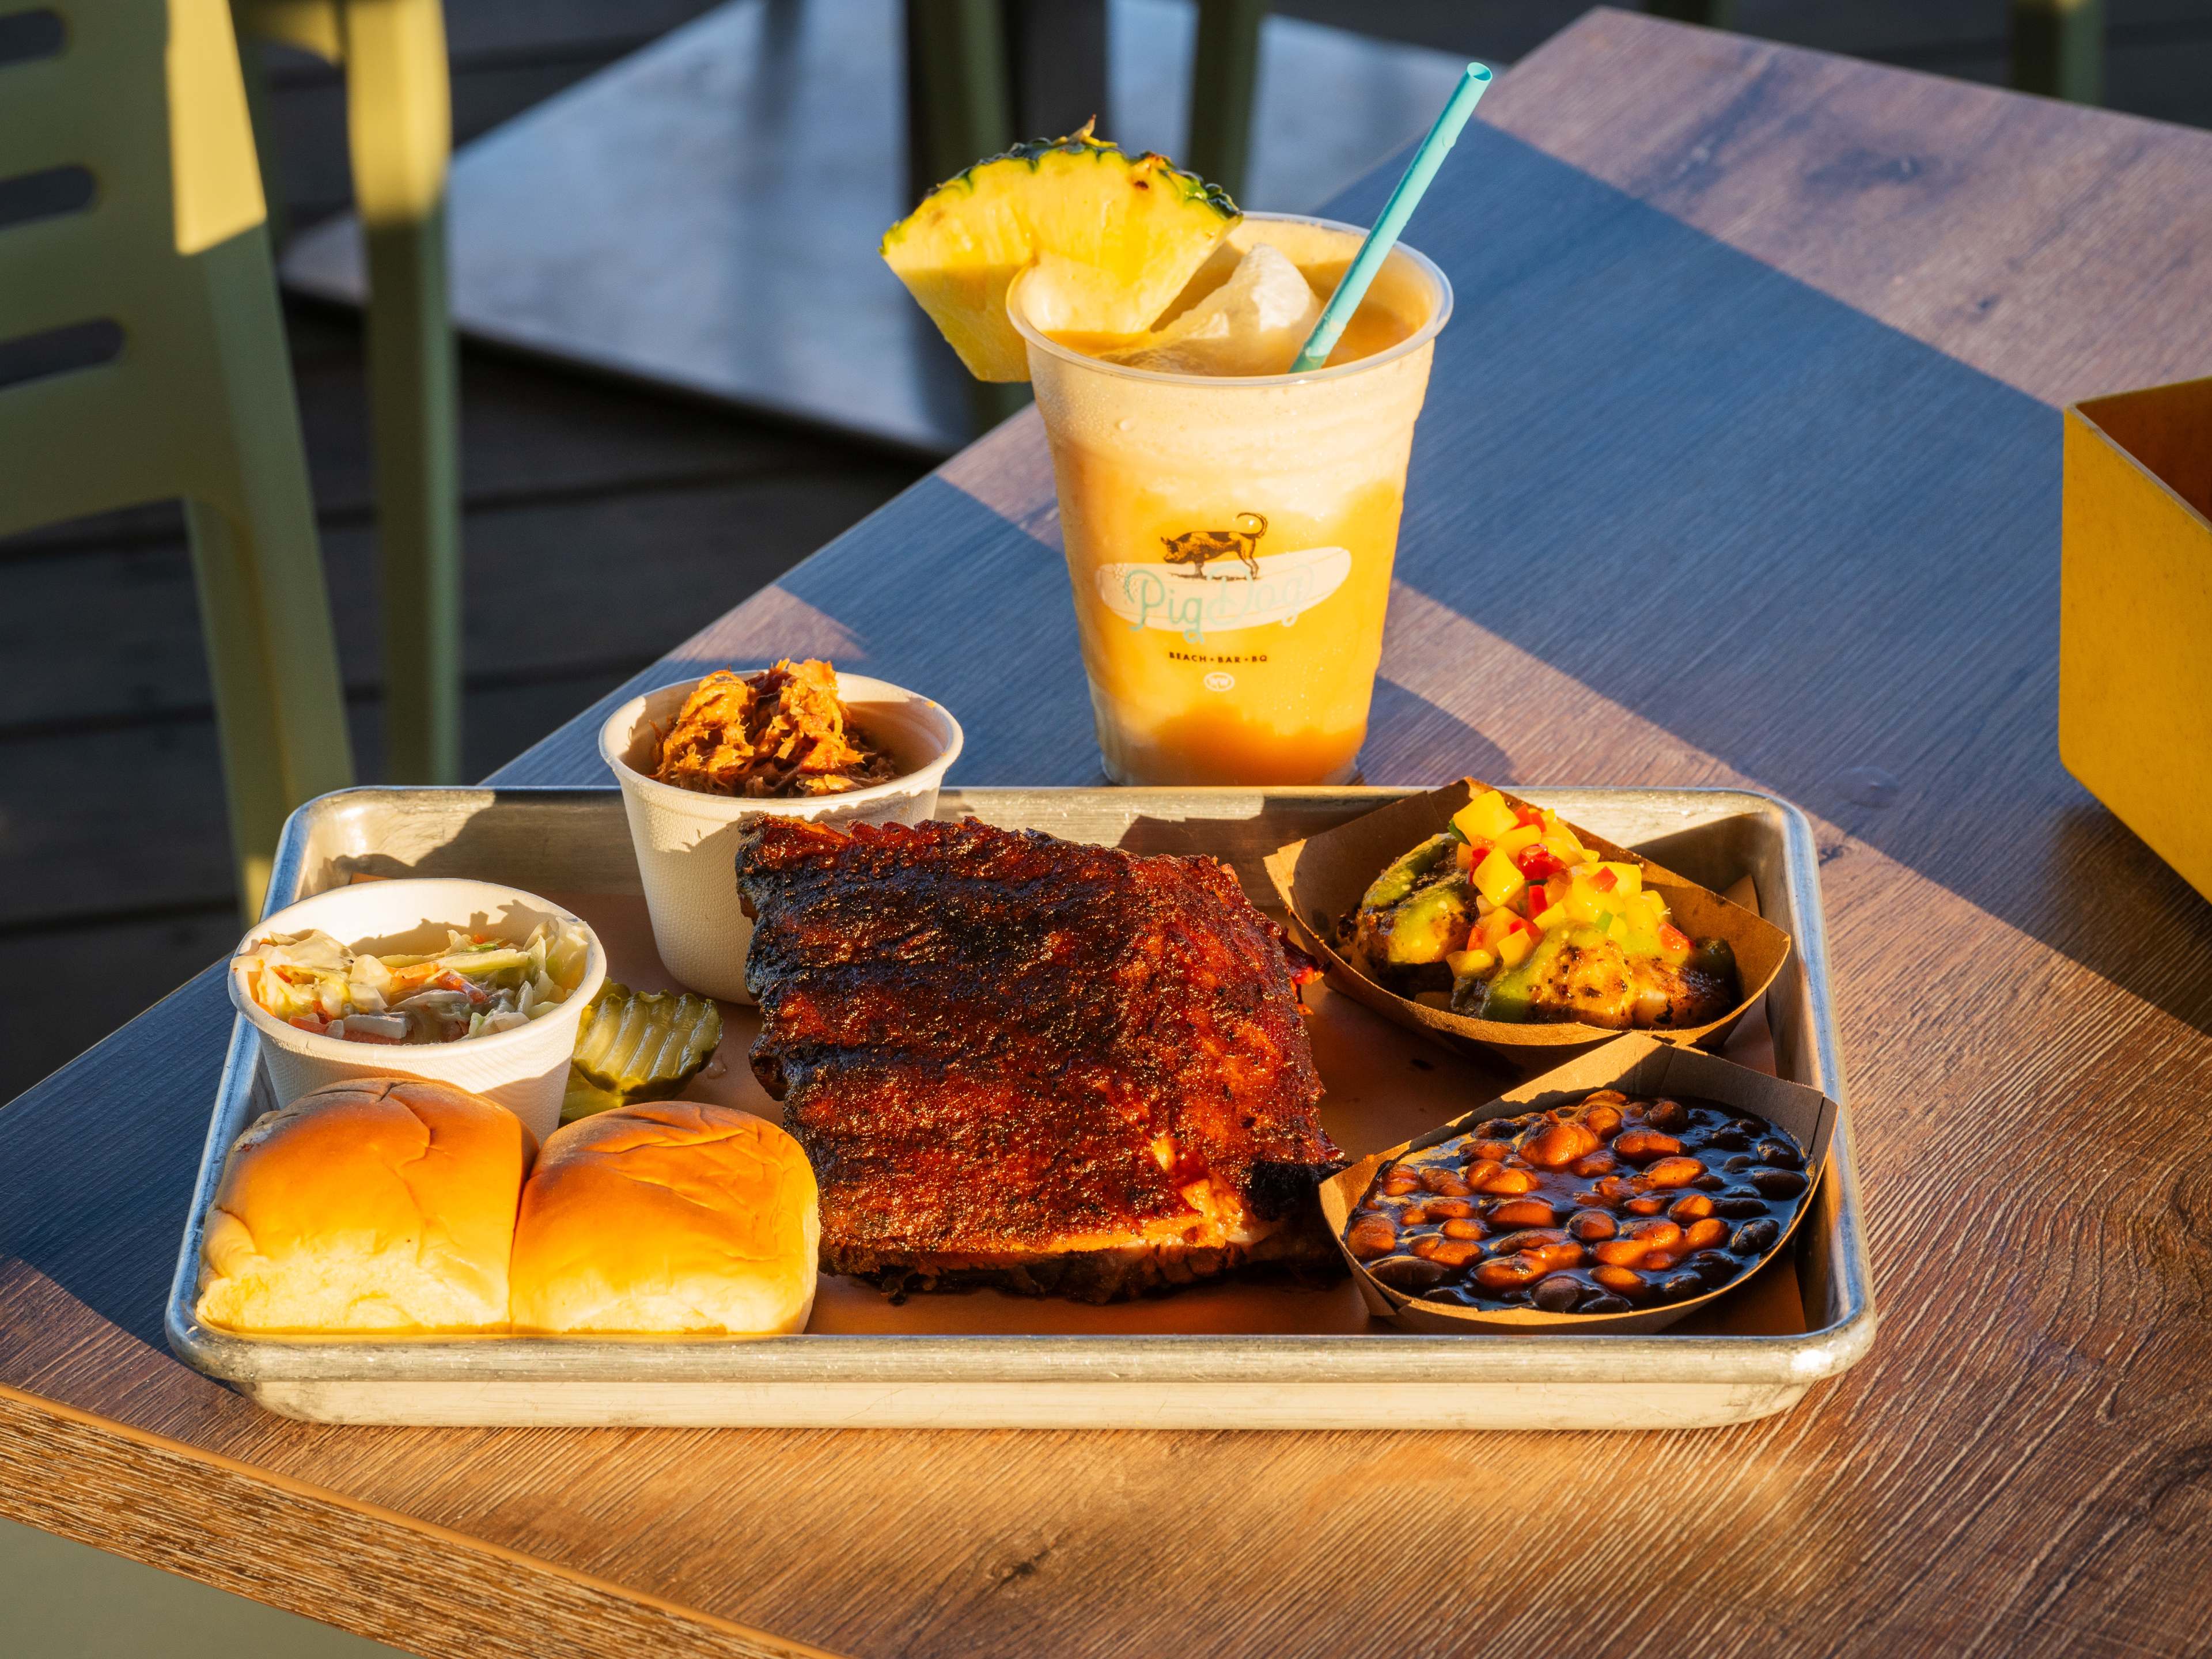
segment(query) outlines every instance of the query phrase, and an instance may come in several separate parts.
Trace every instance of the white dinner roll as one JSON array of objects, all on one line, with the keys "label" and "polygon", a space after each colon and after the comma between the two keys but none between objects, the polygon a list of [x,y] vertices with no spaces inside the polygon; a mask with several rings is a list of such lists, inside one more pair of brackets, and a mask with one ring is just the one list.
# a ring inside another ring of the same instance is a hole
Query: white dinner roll
[{"label": "white dinner roll", "polygon": [[814,1299],[820,1226],[817,1181],[802,1150],[787,1133],[764,1119],[735,1109],[679,1101],[646,1103],[597,1114],[566,1126],[550,1138],[523,1194],[512,1262],[512,1321],[517,1332],[769,1335],[803,1330]]},{"label": "white dinner roll", "polygon": [[256,1121],[232,1148],[203,1237],[198,1316],[204,1325],[246,1333],[364,1331],[403,1334],[501,1330],[507,1326],[509,1257],[520,1193],[534,1146],[520,1119],[500,1105],[453,1085],[411,1079],[363,1079],[329,1085]]}]

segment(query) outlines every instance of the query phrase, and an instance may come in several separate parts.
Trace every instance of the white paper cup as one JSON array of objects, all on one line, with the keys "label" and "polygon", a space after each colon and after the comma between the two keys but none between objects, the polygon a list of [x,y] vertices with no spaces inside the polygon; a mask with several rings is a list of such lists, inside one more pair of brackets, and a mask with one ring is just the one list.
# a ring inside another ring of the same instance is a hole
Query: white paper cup
[{"label": "white paper cup", "polygon": [[711,795],[657,781],[651,775],[660,737],[671,729],[697,678],[665,687],[623,704],[603,725],[599,752],[621,786],[657,948],[664,965],[678,981],[698,993],[732,1002],[750,1003],[744,970],[752,927],[742,908],[735,882],[743,821],[769,814],[826,823],[915,823],[933,816],[943,777],[962,750],[964,734],[951,714],[933,701],[882,681],[840,672],[838,691],[856,725],[899,763],[902,775],[887,782],[829,797],[763,799]]},{"label": "white paper cup", "polygon": [[[246,988],[241,960],[234,953],[228,978],[232,1001],[260,1036],[263,1062],[280,1106],[330,1083],[361,1078],[402,1076],[447,1083],[483,1096],[514,1112],[541,1142],[557,1127],[568,1072],[582,1013],[605,981],[607,959],[597,936],[585,925],[588,950],[584,976],[574,992],[548,1015],[508,1031],[447,1042],[392,1046],[315,1035],[285,1023],[258,1006]],[[451,927],[522,943],[542,921],[584,926],[570,913],[528,892],[493,884],[454,878],[409,878],[360,883],[304,900],[264,919],[240,941],[240,952],[260,939],[319,929],[350,947],[387,954],[443,949]]]}]

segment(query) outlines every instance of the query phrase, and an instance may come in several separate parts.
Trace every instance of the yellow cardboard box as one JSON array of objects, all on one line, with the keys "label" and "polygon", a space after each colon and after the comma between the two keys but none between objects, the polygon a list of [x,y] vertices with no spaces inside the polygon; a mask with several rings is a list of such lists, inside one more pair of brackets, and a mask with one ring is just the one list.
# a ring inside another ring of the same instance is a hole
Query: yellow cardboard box
[{"label": "yellow cardboard box", "polygon": [[2059,739],[2062,761],[2070,772],[2205,896],[2212,899],[2212,378],[2100,398],[2068,407],[2064,414]]}]

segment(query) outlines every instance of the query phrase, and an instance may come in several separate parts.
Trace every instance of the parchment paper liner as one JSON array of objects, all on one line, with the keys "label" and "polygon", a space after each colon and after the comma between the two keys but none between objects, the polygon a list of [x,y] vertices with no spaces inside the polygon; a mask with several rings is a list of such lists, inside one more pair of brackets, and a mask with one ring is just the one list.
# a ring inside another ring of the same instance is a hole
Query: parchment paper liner
[{"label": "parchment paper liner", "polygon": [[[1764,1265],[1786,1249],[1816,1197],[1838,1107],[1820,1091],[1642,1033],[1617,1038],[1413,1140],[1374,1154],[1339,1173],[1318,1189],[1329,1229],[1370,1312],[1410,1330],[1434,1334],[1564,1332],[1634,1335],[1662,1329],[1744,1285]],[[1437,1145],[1492,1118],[1552,1109],[1607,1087],[1636,1097],[1699,1097],[1753,1114],[1788,1132],[1806,1154],[1806,1171],[1814,1176],[1775,1245],[1729,1285],[1695,1297],[1651,1308],[1611,1314],[1552,1313],[1531,1308],[1486,1310],[1419,1301],[1375,1279],[1343,1245],[1346,1222],[1381,1166],[1403,1155]]]},{"label": "parchment paper liner", "polygon": [[[1330,985],[1385,1017],[1450,1043],[1482,1045],[1526,1065],[1554,1062],[1612,1041],[1621,1032],[1579,1022],[1505,1022],[1471,1018],[1398,995],[1360,972],[1335,944],[1336,921],[1352,913],[1370,884],[1392,862],[1447,826],[1453,814],[1492,785],[1469,777],[1423,795],[1407,797],[1318,836],[1277,849],[1264,863],[1299,942],[1323,963]],[[1744,993],[1739,1003],[1720,1019],[1698,1026],[1653,1029],[1649,1033],[1671,1043],[1718,1045],[1740,1018],[1764,995],[1789,955],[1790,936],[1755,913],[1577,824],[1568,823],[1583,844],[1607,860],[1638,864],[1645,884],[1662,892],[1677,927],[1695,940],[1719,937],[1731,945]],[[1521,808],[1533,804],[1502,789],[1506,802]]]}]

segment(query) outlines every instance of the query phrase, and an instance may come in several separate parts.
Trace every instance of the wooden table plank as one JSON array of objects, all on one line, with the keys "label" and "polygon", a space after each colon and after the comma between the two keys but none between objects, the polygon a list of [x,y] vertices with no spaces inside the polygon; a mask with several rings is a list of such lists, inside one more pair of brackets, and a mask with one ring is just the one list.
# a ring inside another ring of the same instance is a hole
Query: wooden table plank
[{"label": "wooden table plank", "polygon": [[2086,120],[2074,106],[1710,32],[1687,43],[1648,16],[1601,10],[1572,30],[1573,48],[1534,53],[1484,112],[1504,130],[1887,324],[2052,404],[2212,372],[2212,327],[2192,266],[2212,256],[2212,222],[2174,208],[2201,187],[2204,136],[2200,131],[2109,114]]},{"label": "wooden table plank", "polygon": [[[2212,912],[2064,777],[2052,741],[2058,392],[2080,381],[2167,374],[2194,348],[2161,319],[2212,315],[2212,261],[2160,262],[2167,224],[2212,182],[2212,136],[2160,133],[2128,164],[2119,117],[2057,110],[2033,155],[1988,153],[1982,94],[1601,13],[1504,78],[1418,224],[1461,294],[1423,429],[1367,768],[1376,780],[1432,781],[1474,763],[1531,782],[1752,781],[1801,797],[1817,815],[1883,1328],[1870,1358],[1784,1417],[1724,1431],[1657,1436],[522,1431],[317,1429],[266,1417],[161,1353],[158,1315],[212,1081],[222,1003],[208,975],[0,1116],[0,1382],[386,1514],[380,1536],[434,1526],[708,1613],[859,1654],[1395,1653],[1409,1650],[2123,1654],[2198,1643],[2209,1364],[2203,1297],[2212,1178],[2194,1148],[2212,1097]],[[1081,781],[1094,775],[1037,429],[1016,421],[658,665],[816,649],[942,696],[969,726],[959,781]],[[1720,234],[1560,160],[1595,107],[1611,111],[1617,179],[1663,182],[1683,103],[1724,112],[1749,77],[1772,91],[1724,147],[1742,193]],[[1860,108],[1878,109],[1957,185],[1942,224],[1799,185],[1849,161]],[[1991,343],[1903,325],[1956,314],[1985,290],[1987,237],[2046,262],[2003,301],[2024,318]],[[592,778],[588,715],[501,775],[529,782]],[[1846,241],[1870,270],[1915,271],[1915,306],[1884,313],[1825,252]],[[2091,240],[2041,176],[2081,166],[2104,179]],[[158,1527],[122,1514],[111,1547],[158,1554]],[[313,1532],[280,1511],[266,1537],[314,1554]],[[431,1652],[461,1648],[428,1620],[404,1639]],[[1574,1539],[1568,1563],[1519,1547],[1529,1537]],[[2125,310],[2125,327],[2080,312],[2085,291]],[[222,1543],[171,1564],[214,1576]],[[426,1565],[441,1593],[468,1575]]]},{"label": "wooden table plank", "polygon": [[[458,1651],[524,1659],[595,1659],[614,1651],[733,1659],[831,1659],[817,1650],[617,1587],[549,1570],[540,1561],[448,1530],[427,1528],[121,1425],[0,1386],[0,1514],[327,1621],[331,1603],[350,1607],[349,1626],[364,1634],[416,1645],[428,1638]],[[313,1532],[324,1545],[312,1558],[270,1551],[269,1536]]]}]

